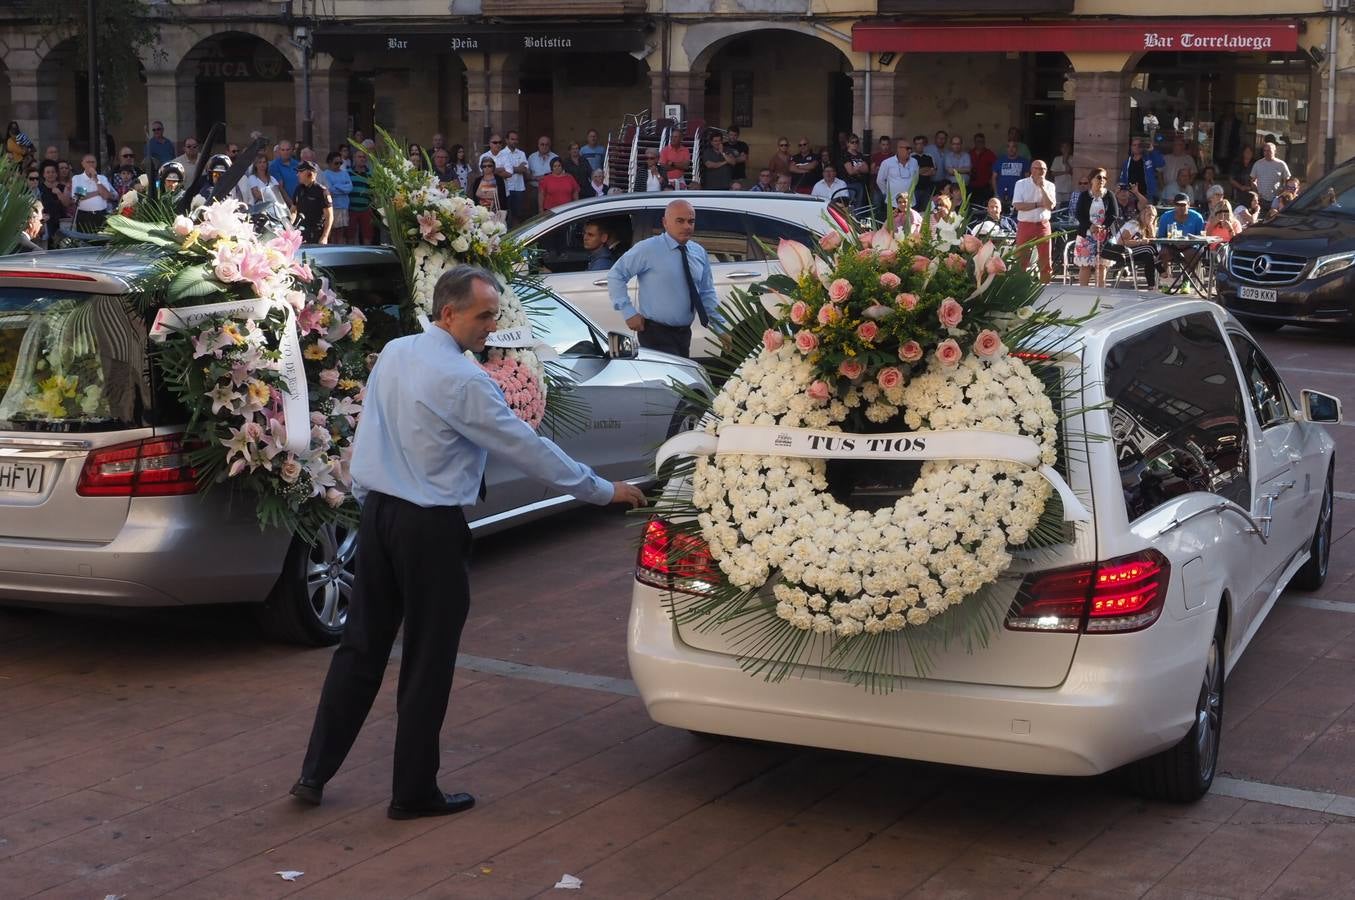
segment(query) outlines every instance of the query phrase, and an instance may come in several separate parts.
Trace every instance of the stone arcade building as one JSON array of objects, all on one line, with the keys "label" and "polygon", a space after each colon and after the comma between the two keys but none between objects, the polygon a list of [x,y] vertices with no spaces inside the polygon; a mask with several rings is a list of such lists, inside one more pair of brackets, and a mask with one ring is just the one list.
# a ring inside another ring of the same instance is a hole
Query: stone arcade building
[{"label": "stone arcade building", "polygon": [[[403,139],[426,143],[435,132],[478,151],[491,131],[518,127],[529,150],[538,134],[554,135],[557,150],[592,127],[607,135],[627,114],[681,103],[689,118],[724,126],[738,123],[760,166],[782,134],[827,146],[841,130],[896,135],[985,132],[994,147],[1017,125],[1036,154],[1049,155],[1071,138],[1077,164],[1118,165],[1130,136],[1176,130],[1211,148],[1216,123],[1234,113],[1253,141],[1274,134],[1291,166],[1314,176],[1323,169],[1330,83],[1336,161],[1355,154],[1355,33],[1346,0],[1237,0],[1223,17],[1167,0],[953,0],[575,0],[157,0],[159,42],[127,76],[129,95],[109,129],[117,142],[141,146],[150,120],[160,120],[176,142],[224,119],[237,143],[257,129],[273,140],[301,138],[308,98],[315,145],[332,149],[351,130],[381,124]],[[74,31],[51,33],[0,8],[0,115],[16,120],[39,144],[78,154],[88,143],[84,62],[76,57]]]}]

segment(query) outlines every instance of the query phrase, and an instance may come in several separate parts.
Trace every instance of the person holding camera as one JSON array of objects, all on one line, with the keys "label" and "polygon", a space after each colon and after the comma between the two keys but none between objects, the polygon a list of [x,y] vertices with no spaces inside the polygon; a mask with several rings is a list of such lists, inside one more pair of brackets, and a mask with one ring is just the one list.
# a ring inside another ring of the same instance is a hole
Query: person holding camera
[{"label": "person holding camera", "polygon": [[71,192],[76,202],[75,228],[79,231],[91,233],[100,231],[105,223],[108,211],[115,199],[111,184],[105,175],[98,173],[96,158],[91,154],[86,154],[82,160],[82,172],[73,177],[71,183]]}]

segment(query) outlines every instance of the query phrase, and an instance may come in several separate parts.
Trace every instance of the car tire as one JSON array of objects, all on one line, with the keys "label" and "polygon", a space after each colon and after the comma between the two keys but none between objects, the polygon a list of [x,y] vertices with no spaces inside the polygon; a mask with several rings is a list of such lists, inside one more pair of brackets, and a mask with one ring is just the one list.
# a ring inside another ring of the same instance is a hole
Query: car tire
[{"label": "car tire", "polygon": [[331,525],[321,529],[315,544],[308,544],[299,537],[294,537],[284,563],[283,572],[261,612],[261,623],[271,637],[284,642],[312,646],[329,646],[337,643],[342,634],[354,585],[357,531]]},{"label": "car tire", "polygon": [[1237,315],[1237,317],[1248,330],[1253,332],[1266,333],[1274,332],[1284,327],[1284,322],[1267,319],[1255,318],[1242,315]]},{"label": "car tire", "polygon": [[1175,746],[1131,765],[1129,773],[1134,790],[1147,799],[1178,803],[1196,802],[1210,789],[1216,773],[1223,717],[1224,685],[1224,631],[1221,620],[1216,627],[1206,656],[1204,674],[1195,710],[1195,720],[1187,734]]},{"label": "car tire", "polygon": [[1308,560],[1295,574],[1291,583],[1293,587],[1306,591],[1315,591],[1322,587],[1327,577],[1331,544],[1334,493],[1333,488],[1333,470],[1329,468],[1326,479],[1318,520],[1310,546],[1310,555]]}]

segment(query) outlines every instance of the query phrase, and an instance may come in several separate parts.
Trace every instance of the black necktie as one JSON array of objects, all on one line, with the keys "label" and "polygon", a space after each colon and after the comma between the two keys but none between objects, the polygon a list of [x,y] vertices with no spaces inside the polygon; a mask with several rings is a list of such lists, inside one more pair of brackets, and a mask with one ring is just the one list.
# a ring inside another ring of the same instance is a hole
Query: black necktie
[{"label": "black necktie", "polygon": [[478,497],[479,501],[484,501],[487,494],[487,487],[485,475],[482,473],[479,486]]},{"label": "black necktie", "polygon": [[709,318],[690,270],[687,248],[685,243],[679,243],[678,247],[681,257],[681,261],[684,277],[687,287],[692,308],[702,327],[708,327]]}]

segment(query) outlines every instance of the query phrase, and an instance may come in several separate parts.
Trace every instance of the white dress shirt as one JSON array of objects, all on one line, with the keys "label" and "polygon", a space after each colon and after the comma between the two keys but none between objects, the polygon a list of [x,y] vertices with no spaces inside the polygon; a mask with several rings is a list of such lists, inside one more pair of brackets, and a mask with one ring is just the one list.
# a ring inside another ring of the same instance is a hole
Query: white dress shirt
[{"label": "white dress shirt", "polygon": [[[1054,207],[1056,202],[1056,192],[1053,182],[1046,178],[1042,185],[1037,185],[1032,177],[1019,180],[1014,188],[1012,200],[1013,204],[1038,202],[1042,194],[1048,198],[1050,207]],[[1017,211],[1017,222],[1048,222],[1051,217],[1051,209],[1040,207],[1034,209]]]}]

